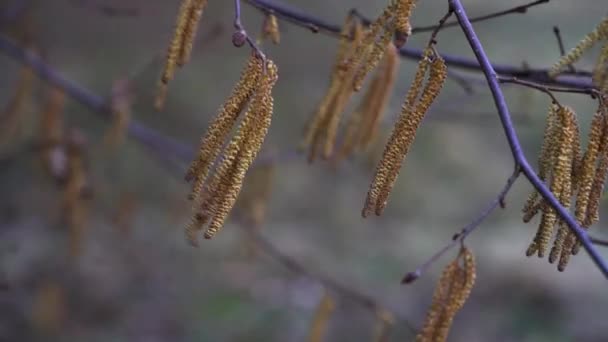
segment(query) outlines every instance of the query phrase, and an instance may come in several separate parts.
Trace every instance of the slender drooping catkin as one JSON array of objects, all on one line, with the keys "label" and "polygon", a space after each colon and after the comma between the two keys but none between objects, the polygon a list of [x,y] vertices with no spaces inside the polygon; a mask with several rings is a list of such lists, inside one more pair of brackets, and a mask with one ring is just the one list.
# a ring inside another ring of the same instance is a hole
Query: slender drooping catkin
[{"label": "slender drooping catkin", "polygon": [[112,115],[112,123],[104,137],[104,141],[107,145],[115,147],[121,144],[125,140],[131,117],[132,95],[130,92],[130,85],[128,80],[122,79],[114,82],[112,89],[111,107]]},{"label": "slender drooping catkin", "polygon": [[336,305],[333,298],[326,292],[325,292],[317,307],[310,326],[309,335],[307,341],[310,342],[322,342],[327,333],[328,328],[330,319]]},{"label": "slender drooping catkin", "polygon": [[159,88],[155,101],[155,108],[162,109],[166,99],[168,84],[173,78],[177,68],[186,64],[190,57],[196,33],[200,19],[208,0],[182,0],[177,17],[174,32],[168,48],[164,67],[160,77]]},{"label": "slender drooping catkin", "polygon": [[[605,118],[602,112],[598,109],[592,118],[587,147],[576,176],[577,190],[575,208],[575,217],[580,226],[585,227],[584,225],[593,184],[602,136],[604,130]],[[553,248],[550,255],[549,262],[554,263],[562,253],[571,254],[569,247],[574,241],[575,237],[566,224],[562,222]],[[562,263],[562,269],[566,266],[568,257],[564,256]]]},{"label": "slender drooping catkin", "polygon": [[606,38],[603,46],[600,51],[600,53],[596,62],[593,69],[592,76],[593,85],[597,87],[600,91],[606,95],[608,95],[608,38]]},{"label": "slender drooping catkin", "polygon": [[453,319],[458,311],[463,307],[470,294],[475,282],[476,276],[476,270],[475,259],[471,251],[464,247],[459,254],[460,255],[445,268],[435,290],[432,302],[430,307],[423,327],[416,337],[416,341],[421,342],[437,342],[446,341],[452,324]]},{"label": "slender drooping catkin", "polygon": [[369,55],[364,63],[357,71],[354,78],[353,82],[353,87],[356,92],[360,91],[363,85],[363,83],[367,75],[373,70],[374,70],[382,59],[389,45],[392,45],[391,39],[393,35],[392,31],[389,27],[383,33],[379,40],[375,42],[369,50]]},{"label": "slender drooping catkin", "polygon": [[390,98],[393,92],[398,73],[400,60],[397,48],[391,44],[388,49],[385,55],[383,74],[379,86],[378,94],[374,99],[373,104],[370,104],[369,111],[365,117],[362,125],[359,140],[358,148],[362,150],[367,149],[378,134],[379,127],[385,111],[389,103]]},{"label": "slender drooping catkin", "polygon": [[193,187],[190,198],[194,200],[198,199],[202,189],[214,162],[218,156],[224,143],[237,120],[239,115],[247,104],[258,85],[262,71],[262,63],[260,59],[252,53],[243,72],[242,73],[240,79],[229,97],[220,109],[218,114],[201,140],[197,157],[193,161],[188,170],[185,177],[186,181],[192,181]]},{"label": "slender drooping catkin", "polygon": [[345,158],[349,157],[356,149],[363,150],[368,146],[376,134],[384,112],[392,93],[399,65],[399,59],[398,52],[394,44],[389,44],[387,50],[374,78],[370,84],[366,93],[356,110],[351,114],[344,130],[343,140],[340,149],[334,156],[334,161],[336,164]]},{"label": "slender drooping catkin", "polygon": [[[551,103],[547,114],[545,127],[541,149],[538,159],[538,176],[542,181],[547,182],[552,171],[555,160],[557,147],[559,147],[560,129],[559,119],[557,116],[557,104]],[[538,213],[544,201],[540,198],[538,191],[533,190],[525,204],[522,210],[524,214],[523,221],[527,223]]]},{"label": "slender drooping catkin", "polygon": [[[304,138],[300,146],[301,149],[310,148],[308,160],[312,163],[322,148],[324,156],[329,156],[333,150],[334,145],[341,114],[353,91],[352,85],[355,69],[351,68],[345,63],[353,54],[363,35],[362,27],[359,21],[353,19],[350,15],[346,21],[342,33],[343,35],[339,46],[335,64],[331,75],[329,88],[325,96],[319,105],[316,112],[307,126]],[[350,34],[352,31],[352,42]]]},{"label": "slender drooping catkin", "polygon": [[377,165],[374,177],[370,186],[362,212],[362,217],[366,217],[375,209],[378,197],[381,189],[384,185],[390,171],[399,160],[399,156],[396,151],[398,147],[397,143],[399,139],[403,139],[404,132],[404,127],[407,123],[408,115],[408,111],[414,106],[424,82],[426,73],[430,65],[430,58],[433,50],[427,49],[424,53],[423,57],[419,62],[415,76],[406,96],[406,99],[402,107],[402,111],[398,121],[394,128],[387,144],[384,150],[382,158]]},{"label": "slender drooping catkin", "polygon": [[394,318],[393,314],[386,310],[380,310],[376,312],[376,325],[374,333],[372,340],[374,342],[388,342],[390,338],[391,331],[395,322],[395,318]]},{"label": "slender drooping catkin", "polygon": [[[557,115],[557,121],[560,125],[559,144],[556,149],[557,153],[553,167],[550,189],[553,194],[560,202],[564,207],[569,208],[572,194],[572,179],[574,160],[574,148],[577,132],[576,115],[570,107],[560,106],[556,109]],[[553,234],[555,225],[559,223],[555,209],[551,207],[548,203],[543,203],[541,207],[543,211],[541,221],[536,236],[526,252],[528,256],[537,253],[539,257],[543,257]]]},{"label": "slender drooping catkin", "polygon": [[0,146],[6,143],[13,138],[19,131],[27,104],[32,92],[34,77],[33,71],[28,66],[22,66],[19,72],[18,80],[14,86],[15,90],[14,94],[9,100],[8,104],[0,114]]},{"label": "slender drooping catkin", "polygon": [[[250,124],[250,128],[244,127],[243,140],[238,148],[239,154],[230,182],[230,185],[222,195],[223,199],[219,204],[210,222],[207,230],[204,235],[207,239],[212,238],[222,227],[230,211],[234,205],[241,189],[243,180],[247,171],[255,159],[262,146],[271,123],[273,108],[273,103],[272,90],[278,78],[278,70],[275,64],[271,60],[267,60],[266,71],[262,78],[262,83],[254,98],[250,108],[245,116],[254,116]],[[221,174],[223,170],[222,164],[217,174]]]},{"label": "slender drooping catkin", "polygon": [[416,5],[416,0],[399,0],[395,12],[395,34],[396,38],[395,41],[397,46],[400,47],[404,45],[407,41],[412,32],[411,24],[410,19],[412,12]]},{"label": "slender drooping catkin", "polygon": [[[388,197],[393,187],[405,158],[414,140],[417,131],[430,106],[439,94],[447,77],[447,68],[443,59],[429,47],[420,63],[413,83],[406,97],[400,117],[386,146],[382,159],[379,163],[362,211],[362,216],[366,217],[372,210],[379,216],[387,204]],[[429,78],[417,102],[416,102],[427,68],[430,68]],[[432,61],[427,60],[432,57]]]},{"label": "slender drooping catkin", "polygon": [[563,56],[553,65],[549,71],[549,77],[555,77],[560,73],[568,66],[579,60],[585,52],[591,48],[596,43],[601,40],[608,38],[608,15],[596,26],[594,30],[589,33],[573,48],[569,52]]},{"label": "slender drooping catkin", "polygon": [[277,16],[271,13],[266,15],[263,23],[262,32],[262,39],[265,40],[269,38],[275,45],[280,43],[280,33],[278,21]]}]

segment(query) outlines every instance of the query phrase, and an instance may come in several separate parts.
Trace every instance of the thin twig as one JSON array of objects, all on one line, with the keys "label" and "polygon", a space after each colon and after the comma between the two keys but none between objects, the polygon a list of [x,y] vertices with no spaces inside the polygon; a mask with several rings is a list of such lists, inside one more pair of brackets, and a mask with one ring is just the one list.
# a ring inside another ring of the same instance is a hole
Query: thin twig
[{"label": "thin twig", "polygon": [[[341,27],[340,25],[329,23],[315,16],[309,14],[299,9],[276,0],[243,0],[247,3],[265,13],[271,11],[277,15],[277,17],[294,24],[309,29],[314,28],[313,32],[322,32],[330,35],[336,38],[340,38]],[[523,79],[532,80],[539,83],[556,85],[577,88],[593,88],[590,77],[592,72],[578,70],[574,73],[566,72],[556,79],[551,79],[548,75],[548,69],[541,69],[523,68],[518,66],[493,64],[493,70],[499,74],[509,76],[513,76]],[[441,54],[448,66],[461,68],[466,70],[481,71],[479,64],[476,60],[458,56]],[[403,57],[417,60],[421,59],[424,52],[420,49],[411,48],[406,46],[399,49],[400,53]]]},{"label": "thin twig", "polygon": [[[560,30],[558,26],[553,26],[553,31],[557,41],[560,54],[560,56],[564,56],[566,52],[565,53],[565,49],[563,41]],[[575,72],[575,67],[571,64],[567,66],[570,72]]]},{"label": "thin twig", "polygon": [[[512,14],[525,14],[529,8],[537,6],[549,2],[549,0],[537,0],[524,5],[517,6],[509,9],[496,12],[472,18],[470,20],[472,23],[484,21]],[[412,34],[432,31],[437,29],[437,25],[433,25],[429,26],[424,26],[416,27],[412,28]],[[446,28],[455,27],[459,25],[457,21],[444,24],[440,29],[441,30]]]},{"label": "thin twig", "polygon": [[530,81],[522,80],[515,77],[505,77],[499,76],[498,79],[500,83],[508,83],[517,84],[538,90],[545,93],[552,98],[553,102],[559,103],[555,96],[554,96],[553,92],[571,93],[580,94],[586,94],[599,101],[602,101],[601,93],[597,90],[592,88],[584,89],[564,87],[556,87],[540,84]]},{"label": "thin twig", "polygon": [[604,247],[608,247],[608,240],[596,238],[594,237],[590,237],[592,243],[596,245]]},{"label": "thin twig", "polygon": [[416,270],[408,273],[402,278],[402,283],[409,284],[413,282],[419,278],[433,263],[458,244],[462,244],[468,235],[471,233],[484,222],[487,217],[498,207],[504,207],[505,198],[508,193],[520,174],[521,170],[517,167],[508,179],[504,187],[494,199],[468,224],[462,228],[459,232],[455,234],[450,242],[422,264],[416,268]]},{"label": "thin twig", "polygon": [[565,222],[581,243],[593,261],[606,278],[608,278],[608,265],[599,253],[591,241],[586,231],[581,228],[576,221],[552,193],[530,165],[524,154],[511,118],[507,104],[499,84],[498,77],[489,60],[469,20],[464,8],[459,0],[448,0],[454,10],[463,31],[484,73],[493,97],[506,137],[513,155],[514,161],[521,169],[530,182],[543,197],[556,211],[558,216]]},{"label": "thin twig", "polygon": [[[0,51],[30,67],[44,80],[64,90],[66,94],[107,120],[111,119],[109,109],[103,98],[79,86],[75,83],[65,78],[37,56],[26,51],[0,34]],[[176,161],[190,161],[194,155],[194,151],[192,147],[167,138],[156,131],[132,120],[129,126],[128,132],[131,137],[145,146],[164,163],[171,164],[168,170],[176,170],[180,168]],[[387,307],[381,305],[371,297],[338,282],[327,276],[318,274],[310,270],[292,258],[282,253],[270,242],[264,239],[260,234],[254,237],[262,250],[266,251],[271,256],[291,270],[305,275],[315,280],[336,292],[358,303],[362,306],[373,310]],[[260,156],[256,162],[258,165],[267,162],[272,162],[275,157],[267,156]],[[294,152],[290,151],[281,158],[281,160],[296,158],[299,156]],[[403,318],[401,320],[415,333],[415,327]],[[184,170],[174,173],[181,178]],[[173,158],[163,158],[169,155]],[[30,150],[35,151],[35,146]]]}]

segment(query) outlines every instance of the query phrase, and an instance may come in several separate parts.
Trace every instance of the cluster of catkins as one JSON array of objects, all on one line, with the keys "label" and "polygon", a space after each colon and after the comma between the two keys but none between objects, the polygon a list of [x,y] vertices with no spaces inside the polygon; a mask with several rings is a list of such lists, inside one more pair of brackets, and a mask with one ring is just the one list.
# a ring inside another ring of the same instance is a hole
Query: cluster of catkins
[{"label": "cluster of catkins", "polygon": [[[592,119],[589,130],[586,151],[582,154],[576,113],[572,108],[553,102],[548,112],[542,146],[538,162],[538,176],[550,186],[550,190],[565,208],[569,209],[574,205],[574,216],[577,222],[583,229],[587,229],[599,220],[599,206],[606,178],[608,174],[608,107],[606,103],[608,91],[608,17],[606,17],[572,49],[555,63],[549,71],[549,77],[556,77],[599,41],[604,43],[594,67],[592,81],[597,90],[599,106]],[[549,254],[549,263],[558,262],[558,270],[563,271],[569,262],[571,255],[577,254],[581,246],[575,235],[563,220],[559,219],[556,212],[535,190],[528,199],[523,209],[523,221],[528,222],[540,212],[541,218],[536,235],[525,253],[530,256],[535,254],[544,258],[556,228],[557,233]]]},{"label": "cluster of catkins", "polygon": [[[409,20],[415,1],[396,1],[390,3],[380,16],[365,29],[353,12],[348,16],[343,27],[334,67],[331,74],[329,87],[316,112],[307,126],[301,149],[309,149],[308,158],[311,163],[320,153],[325,160],[333,156],[337,160],[347,157],[355,150],[368,148],[373,139],[392,91],[398,69],[397,47],[405,43],[405,38],[411,34]],[[341,149],[334,155],[335,144],[342,114],[353,94],[361,90],[367,75],[382,64],[369,87],[363,101],[351,117],[347,124]],[[395,34],[397,39],[393,41]]]},{"label": "cluster of catkins", "polygon": [[[212,238],[222,227],[240,192],[245,175],[260,150],[270,126],[273,110],[272,90],[278,78],[278,69],[270,59],[263,59],[253,51],[239,81],[202,138],[197,156],[193,161],[184,178],[193,184],[190,198],[193,203],[193,218],[187,229],[187,234],[192,244],[197,245],[196,233],[202,229],[205,224],[210,223],[204,234],[204,238]],[[237,132],[222,152],[222,148],[244,110]],[[213,175],[210,174],[214,162],[222,154],[222,158]]]}]

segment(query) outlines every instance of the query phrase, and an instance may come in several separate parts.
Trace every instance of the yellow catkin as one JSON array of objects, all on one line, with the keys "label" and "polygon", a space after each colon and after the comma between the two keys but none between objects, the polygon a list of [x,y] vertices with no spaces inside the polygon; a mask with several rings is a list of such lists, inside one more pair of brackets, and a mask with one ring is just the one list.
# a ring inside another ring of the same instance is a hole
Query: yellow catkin
[{"label": "yellow catkin", "polygon": [[[596,159],[597,165],[588,166],[594,168],[592,175],[586,174],[587,177],[581,181],[582,187],[584,184],[586,192],[580,194],[581,200],[586,206],[584,209],[582,204],[577,216],[577,222],[580,216],[584,218],[579,222],[582,228],[587,229],[599,220],[599,205],[604,187],[606,178],[608,174],[608,128],[605,107],[601,106],[596,114],[602,118],[601,123],[602,131]],[[568,232],[563,251],[557,269],[564,270],[569,260],[569,254],[577,254],[581,246],[580,242],[572,232]],[[597,135],[597,132],[590,132],[590,140],[598,138],[591,135]],[[586,202],[584,197],[581,196],[586,194]]]},{"label": "yellow catkin", "polygon": [[188,18],[184,29],[183,36],[183,41],[179,52],[179,56],[177,61],[177,65],[181,67],[189,62],[193,48],[195,39],[199,24],[201,18],[204,10],[207,4],[208,0],[194,0],[189,10],[188,14]]},{"label": "yellow catkin", "polygon": [[64,323],[66,323],[67,313],[66,293],[59,283],[53,280],[45,280],[38,289],[33,299],[31,310],[31,318],[33,326],[38,332],[45,336],[49,334],[55,334],[60,332]]},{"label": "yellow catkin", "polygon": [[[545,127],[541,149],[538,159],[538,177],[544,182],[548,182],[550,176],[555,162],[556,150],[560,144],[560,126],[557,115],[557,110],[559,107],[552,102],[547,113]],[[539,212],[544,202],[544,200],[540,198],[538,191],[534,190],[533,191],[528,198],[522,210],[524,214],[523,221],[527,223]]]},{"label": "yellow catkin", "polygon": [[376,316],[376,325],[374,333],[372,340],[374,342],[388,342],[389,340],[392,328],[395,322],[395,319],[392,313],[386,310],[382,309],[377,311]]},{"label": "yellow catkin", "polygon": [[393,44],[390,43],[381,66],[377,71],[375,76],[361,102],[347,122],[344,131],[342,144],[338,152],[334,156],[335,165],[345,158],[349,157],[356,149],[365,149],[370,143],[377,132],[381,119],[392,93],[399,65],[399,59],[397,51]]},{"label": "yellow catkin", "polygon": [[44,143],[50,145],[56,145],[62,140],[63,134],[63,114],[66,98],[65,92],[61,89],[57,87],[50,87],[48,90],[48,94],[47,99],[42,111],[40,120],[39,135]]},{"label": "yellow catkin", "polygon": [[424,81],[426,73],[430,65],[430,58],[433,50],[427,49],[419,63],[414,79],[406,96],[406,99],[402,107],[402,111],[398,121],[394,128],[387,144],[384,150],[383,155],[376,168],[375,174],[369,189],[362,212],[362,217],[367,217],[375,208],[381,190],[386,183],[388,176],[395,164],[399,163],[399,157],[398,152],[399,144],[406,143],[408,139],[405,135],[412,133],[405,131],[408,124],[409,116],[409,111],[413,108],[418,97]]},{"label": "yellow catkin", "polygon": [[396,130],[401,132],[401,137],[395,140],[395,144],[396,148],[395,161],[387,175],[384,185],[380,188],[375,206],[375,214],[380,216],[387,204],[388,198],[398,176],[405,157],[409,151],[414,140],[417,131],[421,124],[424,117],[431,105],[439,94],[447,78],[447,67],[443,59],[439,55],[435,55],[433,60],[430,65],[429,79],[422,92],[417,104],[414,108],[405,108],[397,125],[404,124]]},{"label": "yellow catkin", "polygon": [[319,131],[320,135],[324,133],[323,155],[322,153],[323,158],[328,159],[333,153],[336,138],[338,131],[340,120],[343,112],[349,100],[353,93],[353,89],[350,85],[354,81],[355,73],[353,68],[345,75],[341,86],[333,100],[330,104],[323,126],[324,126],[324,131]]},{"label": "yellow catkin", "polygon": [[330,319],[336,305],[333,298],[326,292],[325,292],[319,303],[317,307],[310,326],[309,335],[307,341],[310,342],[322,342],[327,334]]},{"label": "yellow catkin", "polygon": [[70,141],[68,145],[68,167],[67,180],[63,190],[62,203],[62,209],[64,220],[68,227],[69,231],[69,249],[71,257],[76,257],[80,255],[82,251],[82,243],[84,230],[88,216],[88,204],[86,200],[86,192],[88,184],[88,180],[83,153],[83,146],[75,141]]},{"label": "yellow catkin", "polygon": [[132,96],[130,93],[129,85],[129,81],[124,79],[115,81],[112,90],[111,108],[112,112],[112,122],[110,127],[104,137],[104,142],[110,146],[117,146],[123,143],[127,134],[128,128],[131,118]]},{"label": "yellow catkin", "polygon": [[[580,168],[576,176],[577,190],[575,208],[575,217],[580,226],[585,227],[585,220],[592,190],[601,141],[605,123],[605,117],[599,109],[593,116],[590,129],[587,148],[583,157]],[[567,226],[562,222],[553,248],[550,255],[549,261],[552,263],[556,261],[560,254],[566,253],[571,254],[570,249],[576,238]],[[564,256],[560,262],[562,271],[567,263],[568,256]]]},{"label": "yellow catkin", "polygon": [[606,38],[597,60],[594,66],[592,77],[593,84],[605,94],[608,95],[608,38]]},{"label": "yellow catkin", "polygon": [[363,38],[357,43],[353,54],[346,60],[345,65],[346,68],[358,68],[361,64],[361,62],[366,60],[377,37],[380,33],[390,21],[394,14],[395,6],[394,4],[390,4],[377,19],[371,23],[371,25],[365,30]]},{"label": "yellow catkin", "polygon": [[364,149],[368,147],[376,135],[385,110],[388,105],[397,77],[400,60],[397,48],[391,43],[385,55],[382,73],[375,81],[380,83],[378,93],[373,99],[372,104],[369,105],[369,110],[361,127],[361,131],[359,139],[359,148]]},{"label": "yellow catkin", "polygon": [[406,43],[408,38],[412,34],[410,19],[412,12],[416,5],[416,0],[399,0],[397,4],[395,16],[395,28],[396,42],[398,47],[400,47]]},{"label": "yellow catkin", "polygon": [[211,168],[231,130],[237,120],[239,115],[242,111],[253,94],[258,83],[262,72],[262,66],[259,58],[252,54],[237,84],[234,88],[230,96],[222,106],[213,122],[212,122],[201,140],[197,157],[193,161],[186,174],[185,179],[193,183],[193,189],[190,196],[191,199],[197,199]]},{"label": "yellow catkin", "polygon": [[189,58],[192,48],[193,42],[201,15],[208,0],[182,0],[177,17],[173,36],[170,42],[165,60],[165,64],[160,78],[159,89],[155,101],[155,108],[162,109],[166,99],[168,83],[173,79],[176,69],[186,63]]},{"label": "yellow catkin", "polygon": [[277,16],[271,13],[267,14],[264,20],[262,30],[262,39],[266,39],[270,38],[273,44],[280,44],[280,33],[278,21]]},{"label": "yellow catkin", "polygon": [[475,259],[471,251],[464,246],[457,258],[446,266],[435,290],[432,302],[426,317],[425,322],[423,327],[416,337],[416,341],[421,342],[435,342],[446,341],[450,330],[453,319],[456,314],[464,305],[468,298],[475,283],[476,277],[476,268]]},{"label": "yellow catkin", "polygon": [[369,55],[362,65],[358,70],[354,78],[353,83],[353,87],[356,92],[360,91],[363,85],[364,80],[369,73],[376,68],[378,64],[382,59],[387,48],[391,44],[392,44],[391,40],[393,35],[391,29],[386,29],[378,41],[375,42],[369,52]]},{"label": "yellow catkin", "polygon": [[[557,110],[558,121],[561,127],[560,132],[559,146],[557,150],[550,189],[551,191],[564,207],[569,208],[572,191],[572,172],[574,163],[573,159],[575,142],[577,133],[576,116],[572,109],[561,105]],[[553,234],[555,225],[558,223],[556,211],[549,205],[545,203],[543,206],[543,213],[539,227],[535,238],[525,254],[529,256],[537,252],[539,257],[543,257]]]},{"label": "yellow catkin", "polygon": [[28,103],[29,97],[31,96],[34,78],[34,73],[28,66],[22,66],[19,72],[18,80],[14,86],[15,90],[14,94],[9,100],[8,104],[0,114],[0,146],[16,136],[23,120],[24,111]]},{"label": "yellow catkin", "polygon": [[266,70],[262,78],[262,82],[245,117],[241,132],[242,142],[235,138],[228,147],[228,153],[232,150],[238,150],[236,160],[227,162],[227,167],[220,165],[218,173],[219,177],[230,174],[230,179],[223,183],[228,185],[216,207],[211,209],[214,215],[210,220],[209,226],[203,237],[211,239],[222,227],[240,192],[245,174],[255,159],[262,146],[270,126],[273,112],[273,103],[272,90],[278,78],[278,70],[276,66],[271,60],[267,60]]},{"label": "yellow catkin", "polygon": [[557,76],[560,73],[568,66],[579,60],[585,52],[591,48],[594,44],[603,39],[608,39],[608,15],[596,26],[594,30],[589,33],[573,48],[569,52],[563,56],[553,65],[549,71],[549,76],[553,78]]},{"label": "yellow catkin", "polygon": [[[331,74],[329,87],[325,95],[318,106],[316,111],[312,118],[307,125],[304,136],[304,138],[299,147],[301,150],[310,147],[313,143],[315,137],[322,128],[321,125],[324,120],[327,113],[328,107],[335,97],[341,87],[343,74],[343,63],[349,53],[354,47],[357,41],[361,36],[361,26],[356,20],[352,14],[348,15],[342,28],[340,40],[336,55],[336,60]],[[351,33],[355,34],[352,41],[351,38]],[[314,148],[312,148],[310,153],[314,153]]]},{"label": "yellow catkin", "polygon": [[48,93],[46,101],[41,112],[38,130],[38,134],[44,145],[40,152],[41,161],[46,172],[51,176],[62,178],[64,176],[65,168],[63,163],[56,162],[63,159],[57,157],[65,154],[64,146],[60,145],[64,137],[63,116],[66,98],[65,92],[61,89],[57,87],[50,87],[47,91]]}]

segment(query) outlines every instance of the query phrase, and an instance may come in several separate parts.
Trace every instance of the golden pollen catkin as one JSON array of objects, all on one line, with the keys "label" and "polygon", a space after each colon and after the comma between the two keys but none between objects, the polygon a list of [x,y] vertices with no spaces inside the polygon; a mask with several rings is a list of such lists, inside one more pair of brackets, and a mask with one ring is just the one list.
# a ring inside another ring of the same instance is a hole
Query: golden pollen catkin
[{"label": "golden pollen catkin", "polygon": [[601,40],[604,40],[608,38],[608,15],[596,26],[594,30],[589,33],[573,48],[569,52],[563,56],[553,65],[549,71],[549,76],[553,78],[557,76],[560,73],[568,66],[579,60],[585,52],[589,50],[594,44]]},{"label": "golden pollen catkin", "polygon": [[270,38],[273,44],[280,44],[280,33],[278,21],[276,15],[272,14],[267,14],[264,20],[262,30],[262,39],[266,39]]},{"label": "golden pollen catkin", "polygon": [[[575,163],[576,147],[578,143],[578,126],[576,122],[576,115],[572,109],[564,106],[556,105],[556,108],[552,108],[549,114],[556,113],[556,123],[559,127],[559,132],[552,136],[547,137],[551,140],[555,139],[556,145],[548,164],[552,164],[550,189],[553,194],[567,210],[569,208],[573,191],[573,172]],[[539,257],[544,257],[546,250],[553,235],[555,225],[559,223],[556,211],[547,203],[542,202],[539,206],[542,211],[542,215],[536,236],[526,252],[527,257],[537,252]],[[562,233],[557,241],[561,245]],[[560,249],[560,245],[555,245],[555,248]]]},{"label": "golden pollen catkin", "polygon": [[[421,124],[423,119],[429,108],[439,94],[445,82],[447,75],[447,67],[442,57],[435,53],[433,49],[429,47],[425,52],[424,57],[420,62],[413,82],[407,95],[399,118],[387,143],[381,160],[376,168],[376,172],[367,195],[362,213],[363,218],[373,211],[379,216],[386,206],[388,198],[396,180],[403,162],[415,138],[416,133]],[[424,81],[424,77],[428,69],[430,69],[428,81],[422,90],[420,89]]]},{"label": "golden pollen catkin", "polygon": [[168,84],[173,78],[177,68],[183,66],[189,60],[200,19],[207,4],[207,0],[182,0],[177,17],[173,36],[169,45],[165,60],[165,64],[160,78],[159,89],[155,101],[155,106],[158,110],[163,108],[166,98]]},{"label": "golden pollen catkin", "polygon": [[458,311],[462,308],[467,300],[474,285],[476,277],[476,268],[475,259],[471,251],[464,246],[456,259],[446,266],[434,292],[432,302],[430,307],[423,327],[416,337],[416,342],[435,342],[446,341],[452,324],[453,319]]},{"label": "golden pollen catkin", "polygon": [[330,318],[334,310],[336,305],[333,298],[326,292],[325,292],[317,307],[310,326],[309,335],[307,341],[310,342],[322,342],[327,333]]},{"label": "golden pollen catkin", "polygon": [[122,79],[115,82],[113,86],[111,102],[112,118],[111,126],[106,133],[104,140],[105,143],[110,146],[117,146],[123,143],[126,137],[128,128],[131,118],[132,96],[130,93],[130,85],[128,80]]},{"label": "golden pollen catkin", "polygon": [[190,198],[196,201],[199,197],[206,179],[214,162],[220,153],[222,146],[240,115],[254,93],[260,79],[262,72],[262,61],[252,53],[240,79],[229,97],[220,109],[216,117],[201,140],[197,157],[192,162],[186,174],[185,179],[192,182],[193,186]]},{"label": "golden pollen catkin", "polygon": [[597,87],[604,95],[604,96],[608,95],[608,37],[604,43],[593,69],[592,76],[593,85]]},{"label": "golden pollen catkin", "polygon": [[19,73],[18,79],[14,87],[15,88],[15,92],[2,112],[0,112],[0,146],[6,143],[17,135],[21,126],[23,119],[25,110],[32,92],[34,77],[33,71],[28,66],[22,66]]},{"label": "golden pollen catkin", "polygon": [[[212,238],[222,227],[228,215],[234,206],[241,189],[244,177],[255,159],[264,141],[270,125],[273,111],[273,103],[272,90],[278,78],[278,69],[272,60],[266,60],[266,66],[262,67],[262,59],[254,55],[256,70],[249,71],[249,75],[254,74],[253,79],[259,79],[259,82],[252,83],[251,94],[243,96],[243,88],[239,88],[237,96],[246,101],[253,96],[236,133],[225,149],[222,159],[211,179],[205,184],[213,160],[220,152],[221,146],[235,121],[238,114],[246,103],[234,103],[224,106],[220,113],[225,112],[227,108],[232,107],[229,120],[216,121],[217,125],[212,124],[204,140],[213,142],[212,146],[208,143],[202,143],[199,155],[191,167],[186,178],[194,181],[192,193],[196,195],[193,209],[194,213],[191,221],[186,228],[186,235],[193,245],[197,245],[196,238],[197,232],[203,229],[204,224],[210,223],[203,235],[207,239]],[[226,130],[220,126],[227,126]],[[222,119],[222,114],[217,117]]]},{"label": "golden pollen catkin", "polygon": [[390,337],[391,331],[395,322],[395,318],[394,318],[393,314],[386,310],[378,310],[376,313],[376,325],[374,333],[372,340],[374,342],[388,342]]},{"label": "golden pollen catkin", "polygon": [[408,39],[412,32],[411,24],[410,19],[412,12],[416,5],[416,0],[399,0],[397,4],[395,16],[395,25],[396,43],[399,48],[406,43]]}]

